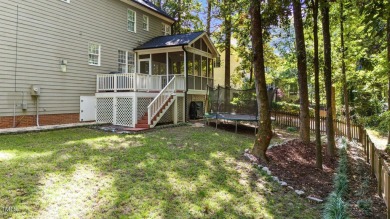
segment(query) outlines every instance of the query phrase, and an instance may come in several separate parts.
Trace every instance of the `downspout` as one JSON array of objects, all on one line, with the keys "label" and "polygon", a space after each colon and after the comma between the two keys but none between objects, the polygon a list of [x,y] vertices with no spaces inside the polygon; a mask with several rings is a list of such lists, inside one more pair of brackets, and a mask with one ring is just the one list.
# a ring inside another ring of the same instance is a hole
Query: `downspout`
[{"label": "downspout", "polygon": [[[15,47],[15,55],[14,80],[14,94],[16,97],[17,88],[16,86],[17,82],[17,73],[18,55],[18,38],[19,20],[19,8],[17,4],[16,9],[17,9],[16,26],[16,30]],[[15,129],[16,125],[16,98],[15,96],[14,98],[13,115],[13,126]]]},{"label": "downspout", "polygon": [[184,119],[186,123],[187,119],[187,100],[188,84],[188,61],[187,63],[188,57],[188,52],[185,48],[185,45],[183,45],[182,48],[186,55],[185,54],[186,60],[185,59],[186,64],[185,67],[186,65],[185,74],[186,86],[184,98],[185,110],[186,110],[185,114],[185,118]]},{"label": "downspout", "polygon": [[39,96],[36,96],[36,123],[37,127],[40,127],[39,122]]}]

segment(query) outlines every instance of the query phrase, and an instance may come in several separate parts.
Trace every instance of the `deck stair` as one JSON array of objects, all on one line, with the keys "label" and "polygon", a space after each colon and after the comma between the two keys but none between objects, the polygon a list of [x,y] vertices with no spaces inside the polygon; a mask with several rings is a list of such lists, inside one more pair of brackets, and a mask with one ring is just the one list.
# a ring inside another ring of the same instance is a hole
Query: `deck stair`
[{"label": "deck stair", "polygon": [[136,126],[135,124],[135,128],[153,128],[160,120],[165,114],[167,112],[171,105],[177,101],[177,97],[175,93],[176,91],[176,77],[174,76],[161,91],[153,100],[148,106],[148,109],[146,113],[138,120]]}]

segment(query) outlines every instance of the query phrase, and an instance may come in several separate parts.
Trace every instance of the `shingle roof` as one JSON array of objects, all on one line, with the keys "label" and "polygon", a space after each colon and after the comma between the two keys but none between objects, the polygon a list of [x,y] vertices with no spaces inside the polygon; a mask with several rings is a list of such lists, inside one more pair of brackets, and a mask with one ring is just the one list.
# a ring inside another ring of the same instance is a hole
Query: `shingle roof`
[{"label": "shingle roof", "polygon": [[187,45],[192,41],[204,33],[202,30],[201,32],[197,32],[184,34],[174,35],[162,36],[154,38],[140,46],[139,46],[133,50],[136,50],[149,49],[166,47],[179,46]]},{"label": "shingle roof", "polygon": [[151,2],[148,0],[133,0],[133,1],[158,13],[164,16],[173,20],[176,20],[173,18],[163,10],[159,7],[155,5]]}]

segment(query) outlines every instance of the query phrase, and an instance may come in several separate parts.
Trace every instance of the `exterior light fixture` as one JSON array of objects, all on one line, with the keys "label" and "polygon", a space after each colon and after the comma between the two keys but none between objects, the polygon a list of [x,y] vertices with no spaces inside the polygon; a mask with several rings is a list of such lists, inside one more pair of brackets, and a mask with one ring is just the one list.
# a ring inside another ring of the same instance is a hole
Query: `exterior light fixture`
[{"label": "exterior light fixture", "polygon": [[60,65],[61,71],[65,73],[66,71],[67,73],[67,60],[62,59],[60,62]]}]

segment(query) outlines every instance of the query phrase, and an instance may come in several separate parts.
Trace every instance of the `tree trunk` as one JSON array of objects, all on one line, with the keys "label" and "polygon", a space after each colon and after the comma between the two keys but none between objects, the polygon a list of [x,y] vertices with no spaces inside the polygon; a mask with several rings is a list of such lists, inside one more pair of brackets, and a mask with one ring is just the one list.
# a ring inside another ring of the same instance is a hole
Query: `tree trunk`
[{"label": "tree trunk", "polygon": [[226,37],[225,42],[225,87],[230,87],[231,74],[230,70],[230,64],[231,46],[231,27],[232,23],[231,22],[231,16],[228,12],[225,18],[225,33]]},{"label": "tree trunk", "polygon": [[349,106],[348,92],[347,85],[346,73],[345,58],[345,52],[344,33],[344,25],[343,4],[343,0],[341,0],[340,3],[340,29],[341,41],[341,45],[342,59],[341,57],[342,63],[342,73],[343,87],[343,91],[345,110],[345,114],[347,129],[347,137],[350,142],[352,140],[351,131],[350,117]]},{"label": "tree trunk", "polygon": [[327,145],[327,153],[331,156],[335,156],[335,142],[334,129],[333,120],[332,97],[332,80],[331,57],[331,42],[329,18],[329,2],[326,0],[321,0],[322,18],[323,33],[324,55],[324,70],[325,82],[326,100],[327,114],[326,123]]},{"label": "tree trunk", "polygon": [[320,125],[320,99],[319,76],[319,59],[318,32],[318,0],[312,0],[313,12],[313,24],[314,46],[314,65],[315,87],[315,120],[316,152],[316,167],[322,170],[322,146],[321,142]]},{"label": "tree trunk", "polygon": [[178,13],[178,19],[176,23],[177,24],[176,27],[177,27],[176,34],[181,34],[181,30],[182,16],[182,4],[181,0],[178,0],[178,9],[179,9],[177,13]]},{"label": "tree trunk", "polygon": [[252,38],[254,71],[256,91],[256,97],[258,105],[259,123],[259,127],[255,142],[252,150],[252,154],[257,157],[267,162],[268,160],[266,154],[272,135],[271,122],[269,109],[268,102],[268,98],[265,78],[264,57],[263,45],[262,24],[262,20],[260,10],[260,0],[252,0],[251,5],[250,11],[251,17],[251,32]]},{"label": "tree trunk", "polygon": [[207,11],[206,26],[206,31],[209,37],[211,34],[211,16],[212,4],[212,0],[207,0],[208,5],[207,6]]},{"label": "tree trunk", "polygon": [[307,74],[307,70],[306,55],[304,35],[300,0],[293,0],[294,27],[295,31],[296,47],[297,58],[298,78],[299,88],[300,110],[300,137],[303,142],[308,143],[310,142],[310,125],[309,104],[308,97]]},{"label": "tree trunk", "polygon": [[[388,17],[387,20],[387,50],[388,68],[388,111],[390,111],[390,17]],[[390,125],[389,127],[388,140],[388,144],[390,144]],[[390,4],[389,2],[388,4]]]}]

